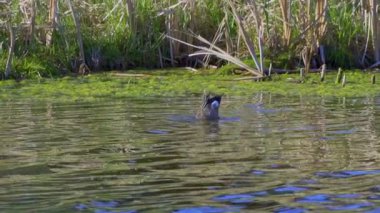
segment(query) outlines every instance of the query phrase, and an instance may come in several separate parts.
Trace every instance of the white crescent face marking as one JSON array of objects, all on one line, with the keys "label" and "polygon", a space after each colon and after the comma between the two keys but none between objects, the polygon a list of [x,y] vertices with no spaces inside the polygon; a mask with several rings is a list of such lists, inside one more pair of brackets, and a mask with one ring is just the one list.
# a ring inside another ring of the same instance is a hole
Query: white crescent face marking
[{"label": "white crescent face marking", "polygon": [[217,102],[216,100],[211,103],[211,108],[214,109],[218,109],[219,107],[219,105],[218,100]]}]

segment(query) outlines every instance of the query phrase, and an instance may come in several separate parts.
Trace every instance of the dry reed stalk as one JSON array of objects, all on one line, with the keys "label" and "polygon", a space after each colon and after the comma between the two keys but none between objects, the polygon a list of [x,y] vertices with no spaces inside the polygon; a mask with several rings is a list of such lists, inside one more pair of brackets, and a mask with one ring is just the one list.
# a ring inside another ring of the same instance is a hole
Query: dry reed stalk
[{"label": "dry reed stalk", "polygon": [[[174,38],[174,35],[172,35],[172,16],[174,15],[170,14],[169,15],[165,17],[165,22],[166,34],[171,37],[173,36]],[[171,66],[174,67],[175,65],[175,57],[174,48],[176,44],[175,43],[173,40],[169,40],[169,48],[170,58]]]},{"label": "dry reed stalk", "polygon": [[126,4],[128,13],[128,21],[129,27],[130,27],[132,32],[135,32],[136,31],[136,27],[137,25],[135,19],[135,1],[133,0],[126,0]]},{"label": "dry reed stalk", "polygon": [[[211,43],[213,47],[214,45],[215,47],[216,42],[218,42],[222,37],[225,33],[226,29],[225,30],[226,24],[226,18],[225,16],[219,25],[217,30]],[[204,66],[207,67],[208,67],[210,59],[210,55],[206,55],[205,59],[204,60]],[[231,53],[228,50],[229,50],[227,46],[227,52],[227,53]],[[191,43],[193,42],[188,42]],[[191,37],[193,37],[192,35]]]},{"label": "dry reed stalk", "polygon": [[291,27],[290,23],[291,19],[291,0],[279,0],[281,10],[283,27],[283,41],[285,45],[285,46],[289,46],[291,37]]},{"label": "dry reed stalk", "polygon": [[320,80],[322,83],[325,79],[326,71],[326,66],[327,65],[323,64],[321,70]]},{"label": "dry reed stalk", "polygon": [[9,17],[7,25],[9,33],[9,45],[7,61],[6,60],[5,77],[6,79],[9,78],[10,74],[12,70],[12,64],[14,52],[15,42],[15,36],[11,21],[11,18]]},{"label": "dry reed stalk", "polygon": [[316,11],[316,15],[315,13],[317,24],[316,29],[316,33],[317,47],[319,48],[320,56],[323,65],[324,64],[326,63],[324,51],[324,47],[321,43],[321,39],[325,36],[326,33],[327,23],[326,19],[328,6],[327,4],[327,0],[318,0],[317,2]]},{"label": "dry reed stalk", "polygon": [[316,35],[319,39],[323,37],[325,35],[327,26],[327,22],[326,17],[327,19],[327,13],[328,7],[327,0],[318,0],[317,2],[316,9],[316,13],[315,15],[317,23],[316,31]]},{"label": "dry reed stalk", "polygon": [[346,76],[347,75],[343,74],[342,79],[342,87],[345,87],[347,82],[346,81]]},{"label": "dry reed stalk", "polygon": [[264,61],[263,63],[264,58],[263,43],[264,30],[264,26],[257,7],[256,2],[257,1],[252,0],[248,0],[249,5],[250,7],[249,8],[254,19],[256,28],[258,43],[259,53],[260,57],[260,61],[259,66],[260,64],[260,69],[259,69],[264,75]]},{"label": "dry reed stalk", "polygon": [[36,11],[35,2],[34,0],[20,0],[19,4],[20,12],[21,12],[23,16],[23,20],[22,21],[27,27],[28,28],[26,33],[25,36],[25,44],[27,48],[32,42],[34,36],[35,26]]},{"label": "dry reed stalk", "polygon": [[[239,15],[235,6],[230,0],[226,0],[229,4],[234,16],[234,18],[239,28],[240,35],[241,35],[245,43],[254,62],[257,69],[261,74],[263,76],[264,73],[263,66],[257,58],[255,50],[254,45],[250,37],[244,27],[243,21],[240,15]],[[261,31],[259,31],[258,33],[259,35]]]},{"label": "dry reed stalk", "polygon": [[196,52],[198,53],[190,54],[190,58],[191,56],[202,55],[214,55],[219,58],[223,59],[232,63],[246,70],[255,76],[261,78],[263,77],[263,75],[260,71],[253,69],[237,58],[232,56],[220,48],[216,46],[212,46],[212,44],[204,38],[198,35],[199,36],[194,36],[196,39],[205,44],[213,48],[208,48],[203,46],[199,46],[192,44],[186,42],[173,37],[171,37],[167,35],[166,37],[172,40],[186,45],[190,45],[195,48],[201,50]]},{"label": "dry reed stalk", "polygon": [[46,32],[46,37],[45,42],[47,47],[51,46],[52,42],[52,36],[54,32],[54,31],[58,25],[58,1],[56,0],[50,0],[49,3],[49,12],[48,21],[48,25],[50,25]]},{"label": "dry reed stalk", "polygon": [[9,43],[7,60],[6,61],[4,76],[6,79],[9,78],[12,71],[12,64],[15,47],[15,35],[14,30],[12,24],[12,19],[13,21],[11,9],[12,8],[11,1],[9,0],[5,0],[0,2],[0,6],[2,3],[4,6],[5,12],[1,13],[2,19],[0,20],[4,20],[4,22],[9,34],[9,39],[8,43]]},{"label": "dry reed stalk", "polygon": [[306,8],[306,11],[302,10],[300,12],[300,17],[302,21],[301,24],[302,28],[306,35],[305,38],[305,45],[301,53],[305,68],[304,72],[305,74],[309,73],[310,68],[310,64],[313,52],[314,52],[314,33],[312,29],[312,24],[310,11],[311,9],[311,4],[310,0],[306,0],[308,1],[300,1],[300,8]]},{"label": "dry reed stalk", "polygon": [[299,8],[306,8],[306,10],[301,9],[298,15],[298,21],[300,25],[301,32],[299,36],[299,41],[303,41],[305,45],[301,52],[301,54],[305,67],[305,73],[308,73],[310,70],[312,56],[316,52],[317,48],[321,49],[321,54],[323,65],[325,61],[324,56],[324,51],[323,47],[320,43],[320,40],[325,36],[326,32],[326,24],[327,0],[318,0],[315,18],[312,18],[311,9],[311,0],[306,1],[299,1]]},{"label": "dry reed stalk", "polygon": [[[189,19],[188,26],[189,32],[197,28],[196,21],[195,17],[197,13],[201,8],[198,7],[196,0],[180,0],[175,4],[170,6],[165,9],[161,10],[158,14],[158,16],[165,15],[165,24],[166,34],[170,37],[176,38],[187,43],[194,44],[194,38],[192,35],[180,33],[182,29],[182,25],[179,13],[184,13],[188,14]],[[183,51],[183,48],[181,48],[180,43],[169,40],[169,48],[171,65],[174,66],[177,64],[176,59],[181,58],[189,53],[194,52],[194,50],[192,46],[187,45],[187,51]],[[208,58],[203,60],[208,61]]]},{"label": "dry reed stalk", "polygon": [[161,48],[158,48],[159,60],[160,67],[161,69],[164,68],[163,59]]},{"label": "dry reed stalk", "polygon": [[337,84],[341,83],[343,75],[344,75],[343,70],[340,68],[339,67],[335,82]]},{"label": "dry reed stalk", "polygon": [[[172,5],[158,13],[157,16],[160,16],[165,15],[165,28],[166,34],[170,37],[174,37],[179,38],[180,34],[178,33],[180,28],[180,25],[179,20],[176,15],[175,17],[176,8],[187,2],[183,1],[180,1],[176,4]],[[172,66],[174,67],[176,63],[176,58],[180,56],[180,48],[179,43],[174,42],[174,41],[169,39],[169,45],[170,61]]]},{"label": "dry reed stalk", "polygon": [[377,0],[369,0],[370,12],[370,14],[372,37],[374,52],[375,61],[377,62],[380,61],[380,23],[378,15],[378,7],[379,5]]},{"label": "dry reed stalk", "polygon": [[[232,54],[234,50],[234,47],[232,43],[232,39],[230,33],[229,34],[230,30],[230,29],[228,24],[225,24],[225,29],[224,34],[226,46],[226,52],[230,54]],[[225,15],[224,22],[227,23],[228,23],[228,16],[227,9],[228,8],[224,7],[224,11]]]},{"label": "dry reed stalk", "polygon": [[368,19],[366,14],[365,16],[365,22],[364,26],[367,32],[366,39],[366,41],[362,57],[361,62],[362,65],[364,65],[366,56],[367,55],[368,45],[370,40],[371,34],[371,28],[366,23],[369,18]]},{"label": "dry reed stalk", "polygon": [[[189,14],[190,19],[189,24],[189,28],[190,30],[194,30],[196,27],[195,17],[197,8],[196,1],[197,0],[188,0],[184,7],[183,7],[184,9],[182,10],[186,10]],[[187,35],[186,40],[189,43],[194,43],[193,36],[191,36]],[[187,53],[189,53],[194,52],[194,51],[193,47],[189,46],[187,46]]]},{"label": "dry reed stalk", "polygon": [[71,12],[76,30],[77,42],[78,42],[79,50],[79,54],[80,64],[79,68],[78,73],[83,74],[87,73],[89,70],[88,66],[86,65],[85,56],[81,31],[79,19],[78,20],[77,14],[72,5],[71,0],[67,0],[67,2],[69,9]]}]

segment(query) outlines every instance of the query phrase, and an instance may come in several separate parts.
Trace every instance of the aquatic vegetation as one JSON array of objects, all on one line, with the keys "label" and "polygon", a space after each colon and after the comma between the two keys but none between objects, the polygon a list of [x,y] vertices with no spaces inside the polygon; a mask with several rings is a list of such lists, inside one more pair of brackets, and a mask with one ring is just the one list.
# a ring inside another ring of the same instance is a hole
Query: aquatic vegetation
[{"label": "aquatic vegetation", "polygon": [[215,73],[205,72],[197,72],[195,73],[184,70],[162,70],[160,71],[137,71],[125,73],[103,73],[79,77],[49,78],[24,80],[20,81],[10,80],[0,82],[0,99],[16,99],[20,98],[37,99],[50,99],[58,101],[79,101],[112,98],[138,97],[145,96],[188,96],[194,95],[200,97],[204,90],[210,91],[219,94],[244,96],[260,92],[272,93],[284,95],[295,95],[344,96],[348,97],[357,96],[367,96],[380,94],[380,87],[376,84],[371,84],[371,78],[372,74],[368,73],[354,72],[346,72],[347,83],[345,87],[335,83],[336,73],[327,73],[324,81],[320,83],[319,74],[310,74],[303,83],[298,83],[299,74],[292,74],[274,75],[271,81],[266,81],[254,82],[250,80],[236,80],[240,76],[232,75],[223,75]]}]

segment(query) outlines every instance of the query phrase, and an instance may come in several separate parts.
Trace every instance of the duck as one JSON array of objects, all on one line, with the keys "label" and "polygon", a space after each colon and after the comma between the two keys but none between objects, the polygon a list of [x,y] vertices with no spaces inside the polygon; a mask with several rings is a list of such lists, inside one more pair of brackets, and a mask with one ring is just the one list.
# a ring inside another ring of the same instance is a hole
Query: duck
[{"label": "duck", "polygon": [[202,103],[196,115],[197,120],[198,119],[207,120],[218,120],[219,118],[219,109],[221,102],[222,96],[220,95],[215,95],[208,92],[204,92],[203,97]]}]

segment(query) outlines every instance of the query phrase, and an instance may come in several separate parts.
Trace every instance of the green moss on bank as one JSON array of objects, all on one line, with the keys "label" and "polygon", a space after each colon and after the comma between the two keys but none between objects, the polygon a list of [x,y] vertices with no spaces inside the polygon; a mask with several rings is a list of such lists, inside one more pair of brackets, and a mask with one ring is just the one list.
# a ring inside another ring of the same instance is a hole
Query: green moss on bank
[{"label": "green moss on bank", "polygon": [[[372,74],[359,72],[346,72],[346,76],[347,82],[345,87],[339,84],[335,84],[335,79],[336,73],[328,73],[324,82],[319,82],[319,74],[309,74],[307,79],[303,83],[299,83],[299,74],[291,74],[277,75],[273,76],[271,81],[254,82],[250,80],[235,80],[243,76],[229,75],[223,75],[203,72],[195,73],[183,70],[163,70],[159,71],[131,71],[127,73],[115,73],[97,74],[81,77],[67,77],[55,79],[26,80],[18,82],[12,80],[0,82],[0,100],[13,99],[50,99],[58,101],[73,101],[82,100],[87,101],[99,99],[132,97],[151,96],[171,96],[198,95],[205,90],[231,95],[250,95],[257,92],[267,92],[285,95],[340,96],[352,97],[355,96],[372,96],[380,94],[380,83],[376,84],[371,84],[371,78]],[[380,79],[380,74],[376,74],[377,79]]]}]

